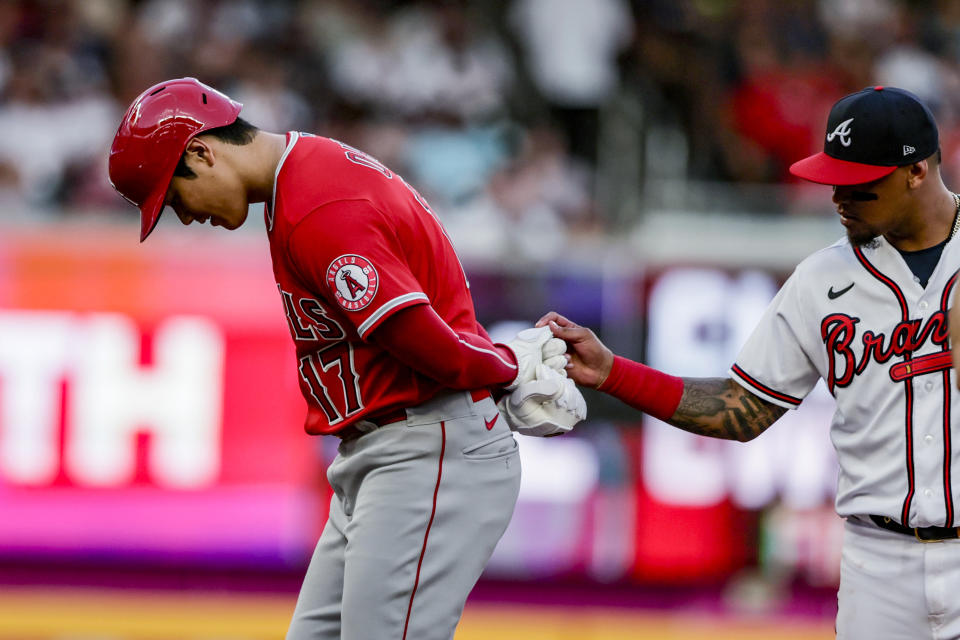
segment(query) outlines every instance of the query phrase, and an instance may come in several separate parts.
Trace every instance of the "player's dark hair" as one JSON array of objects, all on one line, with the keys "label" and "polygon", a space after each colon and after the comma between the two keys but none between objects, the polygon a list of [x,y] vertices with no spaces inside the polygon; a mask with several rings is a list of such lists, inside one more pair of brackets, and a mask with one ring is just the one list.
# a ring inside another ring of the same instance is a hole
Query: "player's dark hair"
[{"label": "player's dark hair", "polygon": [[[232,123],[222,127],[215,128],[205,131],[200,135],[209,135],[225,143],[240,146],[250,144],[260,129],[239,117]],[[190,179],[197,177],[196,173],[191,170],[185,163],[185,153],[180,159],[173,175]]]}]

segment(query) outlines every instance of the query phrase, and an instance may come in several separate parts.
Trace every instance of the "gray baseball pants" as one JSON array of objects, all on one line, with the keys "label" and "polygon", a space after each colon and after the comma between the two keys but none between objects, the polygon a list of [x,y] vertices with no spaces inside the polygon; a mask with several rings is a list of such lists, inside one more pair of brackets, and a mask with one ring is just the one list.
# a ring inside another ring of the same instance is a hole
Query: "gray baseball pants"
[{"label": "gray baseball pants", "polygon": [[381,427],[354,440],[343,442],[326,475],[335,493],[331,503],[329,517],[308,568],[286,638],[290,640],[451,640],[467,599],[512,516],[520,485],[520,463],[516,441],[490,397],[474,402],[469,392],[454,392],[405,411],[408,419]]}]

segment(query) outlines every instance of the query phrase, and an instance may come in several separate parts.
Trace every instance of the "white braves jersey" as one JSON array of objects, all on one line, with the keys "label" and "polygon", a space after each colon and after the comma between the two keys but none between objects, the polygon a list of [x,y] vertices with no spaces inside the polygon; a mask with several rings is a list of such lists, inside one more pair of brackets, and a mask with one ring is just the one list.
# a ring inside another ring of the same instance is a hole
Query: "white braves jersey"
[{"label": "white braves jersey", "polygon": [[837,402],[830,431],[840,467],[836,505],[840,516],[885,515],[909,527],[956,526],[955,507],[960,497],[960,442],[960,394],[955,388],[950,360],[947,312],[960,265],[960,237],[949,240],[926,288],[922,288],[899,252],[881,237],[875,248],[853,248],[846,238],[802,260],[770,305],[729,372],[737,382],[760,397],[782,407],[796,408],[822,377]]}]

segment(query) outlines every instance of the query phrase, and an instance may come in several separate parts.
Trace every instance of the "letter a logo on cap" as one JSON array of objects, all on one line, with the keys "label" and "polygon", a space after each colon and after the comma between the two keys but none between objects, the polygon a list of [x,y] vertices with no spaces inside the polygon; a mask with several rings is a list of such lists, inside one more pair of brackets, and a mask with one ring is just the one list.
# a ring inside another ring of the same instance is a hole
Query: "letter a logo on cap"
[{"label": "letter a logo on cap", "polygon": [[848,148],[851,144],[850,133],[851,135],[850,125],[854,118],[850,118],[842,122],[835,128],[833,132],[827,134],[826,138],[828,142],[832,142],[835,137],[839,136],[841,145]]}]

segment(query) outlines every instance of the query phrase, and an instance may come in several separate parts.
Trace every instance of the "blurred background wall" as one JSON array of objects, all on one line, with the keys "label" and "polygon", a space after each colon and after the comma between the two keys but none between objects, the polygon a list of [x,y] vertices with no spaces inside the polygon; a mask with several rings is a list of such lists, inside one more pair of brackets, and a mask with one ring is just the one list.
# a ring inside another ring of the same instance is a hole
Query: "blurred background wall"
[{"label": "blurred background wall", "polygon": [[[253,1],[148,0],[0,1],[0,638],[281,638],[300,578],[326,515],[329,492],[323,475],[336,443],[305,436],[292,350],[272,277],[258,209],[236,233],[180,226],[168,213],[149,242],[138,247],[136,213],[109,187],[106,153],[125,106],[147,86],[170,77],[195,76],[244,103],[243,117],[268,131],[301,130],[331,136],[371,153],[418,187],[447,226],[468,270],[480,320],[501,338],[553,308],[594,329],[615,351],[682,375],[723,375],[772,295],[800,259],[841,236],[826,187],[797,183],[786,171],[791,162],[820,149],[829,106],[842,95],[875,84],[906,87],[930,104],[940,125],[946,183],[956,185],[960,160],[960,3],[881,0],[351,0]],[[839,562],[840,522],[832,510],[836,470],[827,430],[833,400],[821,389],[760,438],[746,445],[697,439],[588,391],[589,421],[563,439],[521,439],[525,477],[516,514],[466,612],[461,638],[670,638],[715,637],[822,638],[831,635]]]}]

